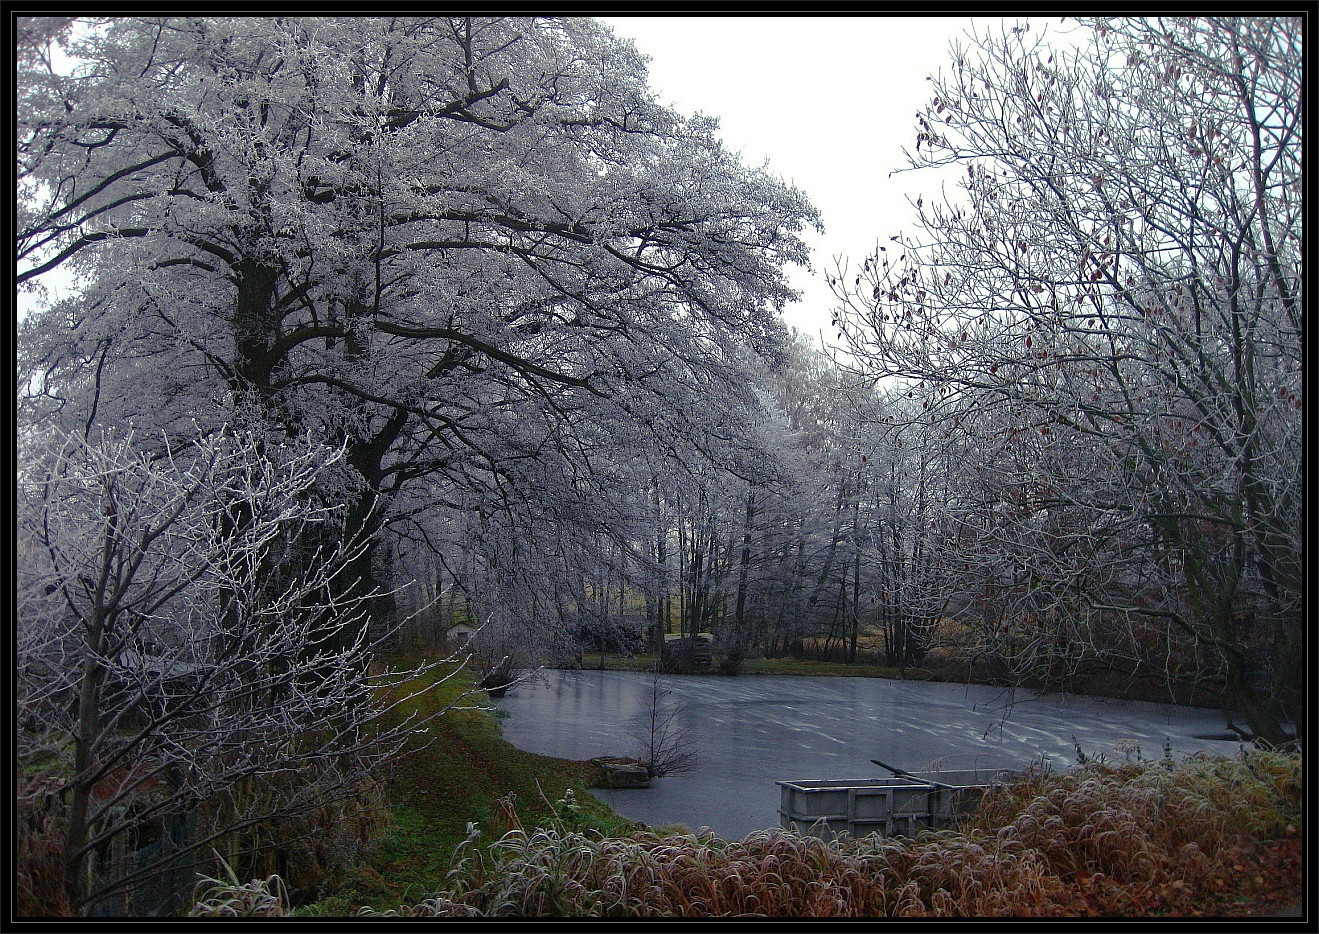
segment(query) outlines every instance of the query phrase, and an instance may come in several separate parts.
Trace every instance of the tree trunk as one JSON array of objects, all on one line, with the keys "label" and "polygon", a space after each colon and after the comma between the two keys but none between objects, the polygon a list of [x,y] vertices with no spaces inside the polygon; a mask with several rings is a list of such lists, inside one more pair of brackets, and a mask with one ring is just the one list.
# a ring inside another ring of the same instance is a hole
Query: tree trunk
[{"label": "tree trunk", "polygon": [[[852,611],[850,637],[850,641],[848,649],[848,664],[856,663],[859,637],[860,611],[860,548],[854,543],[852,594]],[[859,519],[859,506],[857,513],[858,518],[854,518],[854,526]],[[854,538],[856,533],[854,528]]]},{"label": "tree trunk", "polygon": [[104,667],[95,660],[101,654],[104,638],[104,615],[97,610],[88,634],[83,677],[78,700],[77,733],[75,739],[74,779],[69,792],[69,813],[64,842],[65,864],[65,888],[70,907],[81,916],[91,907],[84,903],[87,893],[89,817],[96,753],[102,726],[100,718],[101,699],[106,673]]},{"label": "tree trunk", "polygon": [[755,489],[748,487],[741,551],[739,561],[738,581],[733,619],[733,636],[734,648],[740,659],[743,649],[745,626],[745,611],[749,577],[749,569],[752,539],[752,526],[755,516]]}]

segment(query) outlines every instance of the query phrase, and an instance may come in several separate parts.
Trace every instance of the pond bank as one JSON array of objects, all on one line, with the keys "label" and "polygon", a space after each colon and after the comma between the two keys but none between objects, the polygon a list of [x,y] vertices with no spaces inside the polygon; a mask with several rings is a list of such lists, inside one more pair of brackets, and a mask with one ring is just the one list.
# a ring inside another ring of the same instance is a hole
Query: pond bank
[{"label": "pond bank", "polygon": [[[1220,699],[1211,689],[1193,685],[1169,685],[1155,676],[1138,677],[1099,670],[1052,685],[1032,680],[1016,686],[1004,666],[985,662],[970,663],[943,659],[931,659],[922,665],[902,669],[874,664],[821,661],[788,657],[744,659],[735,675],[726,674],[714,668],[697,676],[726,677],[748,675],[774,675],[820,677],[854,677],[980,685],[1001,688],[1018,687],[1028,691],[1069,694],[1217,709]],[[653,671],[656,659],[653,655],[639,654],[633,656],[605,655],[602,663],[599,655],[585,655],[579,670],[633,671]]]},{"label": "pond bank", "polygon": [[[696,772],[660,778],[647,790],[599,790],[594,793],[621,815],[652,825],[708,826],[721,836],[737,837],[778,824],[779,780],[875,778],[886,774],[870,760],[879,759],[906,769],[1026,766],[1044,756],[1057,769],[1097,755],[1152,758],[1201,750],[1231,755],[1241,747],[1224,739],[1221,715],[1205,709],[1091,697],[1037,694],[979,685],[850,677],[763,676],[751,677],[663,676],[662,685],[683,708],[680,722],[696,740],[700,765]],[[635,754],[638,741],[631,721],[646,710],[653,683],[646,672],[544,671],[495,703],[505,714],[503,736],[524,751],[576,760]]]}]

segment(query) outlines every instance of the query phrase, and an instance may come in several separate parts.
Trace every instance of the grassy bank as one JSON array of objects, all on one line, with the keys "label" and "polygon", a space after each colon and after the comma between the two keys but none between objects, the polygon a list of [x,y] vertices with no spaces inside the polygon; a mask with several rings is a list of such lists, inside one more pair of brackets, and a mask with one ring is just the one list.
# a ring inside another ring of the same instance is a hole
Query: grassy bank
[{"label": "grassy bank", "polygon": [[[468,836],[468,823],[475,823],[484,840],[494,840],[523,820],[532,826],[555,818],[555,806],[570,788],[579,807],[567,816],[578,831],[594,830],[604,834],[629,832],[636,826],[614,814],[585,790],[595,769],[590,764],[535,755],[518,750],[501,737],[497,717],[484,693],[475,689],[467,672],[459,672],[420,698],[403,704],[397,715],[425,715],[453,706],[411,739],[408,752],[394,768],[389,783],[392,820],[383,839],[366,862],[342,879],[331,881],[320,900],[297,911],[299,915],[346,915],[364,906],[384,910],[420,900],[441,887],[456,847]],[[398,689],[412,694],[422,683],[412,682]],[[442,677],[436,673],[426,680],[430,684]]]},{"label": "grassy bank", "polygon": [[[934,669],[911,667],[907,669],[863,663],[852,664],[785,657],[744,659],[740,664],[738,675],[774,675],[840,677],[865,677],[922,680],[938,679],[938,673]],[[582,666],[586,670],[597,669],[616,671],[653,671],[657,659],[653,654],[621,655],[606,655],[602,658],[598,655],[585,655]],[[712,670],[711,674],[717,676],[719,672]]]},{"label": "grassy bank", "polygon": [[[390,913],[410,917],[678,917],[745,916],[794,917],[1259,917],[1296,907],[1302,901],[1301,758],[1272,752],[1255,752],[1229,759],[1212,757],[1091,764],[1068,773],[1031,772],[1009,786],[990,792],[974,818],[959,830],[923,833],[915,839],[860,838],[829,841],[778,831],[762,831],[737,840],[644,832],[613,838],[572,828],[572,808],[561,809],[535,829],[512,829],[495,847],[473,846],[442,886]],[[285,913],[280,901],[258,887],[243,896],[270,914]]]}]

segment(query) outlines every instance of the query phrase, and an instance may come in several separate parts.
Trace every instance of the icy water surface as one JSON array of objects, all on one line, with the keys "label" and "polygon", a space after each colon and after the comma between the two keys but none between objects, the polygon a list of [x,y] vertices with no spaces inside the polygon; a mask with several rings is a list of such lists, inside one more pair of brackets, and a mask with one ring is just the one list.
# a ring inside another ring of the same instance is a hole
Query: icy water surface
[{"label": "icy water surface", "polygon": [[[1232,755],[1240,746],[1227,738],[1219,711],[1070,695],[1043,695],[984,686],[865,678],[663,676],[670,701],[686,704],[684,719],[698,742],[699,767],[695,772],[655,779],[649,789],[593,791],[619,813],[652,826],[679,824],[693,830],[705,825],[721,836],[740,837],[755,830],[778,826],[779,780],[856,779],[890,777],[872,758],[905,769],[1025,766],[1044,756],[1059,770],[1076,765],[1075,742],[1087,756],[1138,747],[1147,758],[1162,755],[1166,742],[1176,755],[1201,750]],[[633,718],[647,709],[653,676],[638,672],[543,671],[495,703],[509,714],[503,722],[504,737],[524,751],[572,759],[639,754]]]}]

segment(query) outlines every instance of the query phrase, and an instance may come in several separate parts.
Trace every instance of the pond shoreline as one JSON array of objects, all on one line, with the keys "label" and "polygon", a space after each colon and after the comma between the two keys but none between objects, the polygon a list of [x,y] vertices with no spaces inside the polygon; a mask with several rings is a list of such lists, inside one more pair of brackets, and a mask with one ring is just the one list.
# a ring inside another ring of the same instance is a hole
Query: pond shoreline
[{"label": "pond shoreline", "polygon": [[[736,674],[716,670],[682,672],[695,676],[725,679],[749,676],[777,675],[805,677],[855,677],[962,684],[1024,690],[1039,694],[1061,694],[1147,702],[1208,709],[1220,709],[1219,698],[1211,687],[1200,685],[1168,684],[1154,675],[1134,676],[1105,671],[1090,672],[1049,684],[1038,678],[1015,681],[1000,665],[939,659],[927,664],[904,669],[865,663],[820,662],[788,657],[749,659],[744,661]],[[578,666],[546,666],[561,670],[654,671],[654,656],[642,655],[629,656],[606,655],[602,666],[588,654]]]},{"label": "pond shoreline", "polygon": [[[1148,701],[1011,691],[993,686],[885,678],[784,676],[748,677],[665,675],[658,697],[681,713],[678,722],[696,742],[699,767],[695,773],[666,776],[644,791],[602,790],[597,796],[622,816],[654,826],[676,823],[691,827],[708,825],[721,836],[733,837],[778,824],[778,781],[883,777],[876,758],[909,770],[1024,767],[1038,760],[1060,768],[1098,756],[1145,759],[1203,751],[1234,754],[1240,744],[1224,737],[1222,719],[1209,710]],[[586,670],[545,671],[497,700],[505,738],[525,751],[582,762],[601,755],[633,755],[645,739],[636,732],[653,694],[647,671]]]}]

